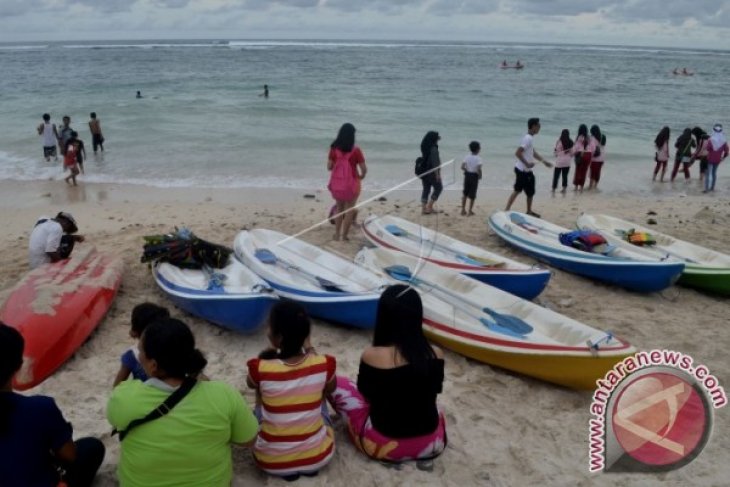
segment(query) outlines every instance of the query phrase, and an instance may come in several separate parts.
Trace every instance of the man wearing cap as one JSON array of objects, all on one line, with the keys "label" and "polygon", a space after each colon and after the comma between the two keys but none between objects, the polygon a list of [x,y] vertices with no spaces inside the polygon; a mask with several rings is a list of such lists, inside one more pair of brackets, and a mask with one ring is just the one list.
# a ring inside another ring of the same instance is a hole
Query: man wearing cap
[{"label": "man wearing cap", "polygon": [[41,217],[36,223],[31,233],[29,241],[29,263],[32,270],[44,263],[55,262],[69,257],[73,249],[75,243],[84,241],[83,235],[74,235],[78,230],[75,220],[71,214],[66,212],[59,212],[55,218]]}]

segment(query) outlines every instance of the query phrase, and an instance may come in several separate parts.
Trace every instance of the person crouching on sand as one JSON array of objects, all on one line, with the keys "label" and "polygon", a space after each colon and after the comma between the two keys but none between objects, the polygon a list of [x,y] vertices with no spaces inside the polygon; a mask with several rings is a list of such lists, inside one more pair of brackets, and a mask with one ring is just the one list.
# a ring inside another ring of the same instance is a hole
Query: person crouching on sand
[{"label": "person crouching on sand", "polygon": [[298,479],[300,475],[312,476],[329,463],[334,454],[334,434],[324,402],[325,395],[332,392],[335,387],[336,360],[333,356],[317,354],[310,342],[310,321],[305,311],[299,304],[287,301],[279,301],[270,310],[268,338],[272,347],[265,350],[256,358],[249,360],[247,384],[257,392],[257,415],[260,421],[260,430],[252,448],[257,466],[267,473],[292,481]]},{"label": "person crouching on sand", "polygon": [[29,238],[29,260],[30,268],[33,269],[45,263],[56,262],[70,257],[76,242],[83,242],[85,239],[83,235],[74,235],[78,230],[75,218],[68,212],[59,212],[55,218],[41,217],[36,222]]},{"label": "person crouching on sand", "polygon": [[550,168],[554,165],[547,161],[538,153],[534,149],[533,144],[534,136],[538,134],[541,127],[539,118],[530,118],[527,123],[528,127],[528,133],[522,139],[520,145],[515,153],[516,160],[514,170],[516,177],[513,191],[508,200],[505,211],[510,211],[512,205],[519,194],[524,191],[527,199],[527,214],[538,218],[541,216],[532,210],[533,197],[535,193],[535,179],[532,169],[535,167],[534,158],[543,163],[546,167]]},{"label": "person crouching on sand", "polygon": [[433,468],[432,460],[443,452],[446,446],[446,428],[444,416],[437,406],[437,396],[441,393],[444,379],[444,360],[442,351],[428,342],[422,330],[423,310],[420,294],[412,288],[400,284],[390,286],[382,293],[378,305],[372,346],[364,350],[361,356],[356,384],[346,377],[337,376],[337,387],[330,398],[337,412],[345,421],[350,438],[357,448],[372,459],[384,462],[399,463],[415,459],[418,469],[429,470]]}]

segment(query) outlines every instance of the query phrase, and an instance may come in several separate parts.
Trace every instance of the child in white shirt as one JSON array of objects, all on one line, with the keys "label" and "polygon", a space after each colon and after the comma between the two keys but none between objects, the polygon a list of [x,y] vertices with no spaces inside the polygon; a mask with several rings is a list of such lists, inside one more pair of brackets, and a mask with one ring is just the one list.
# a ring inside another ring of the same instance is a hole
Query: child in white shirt
[{"label": "child in white shirt", "polygon": [[465,208],[467,199],[469,199],[469,205],[468,216],[474,215],[473,208],[477,190],[478,182],[482,177],[482,160],[479,156],[480,149],[480,145],[478,141],[473,141],[469,144],[470,154],[465,157],[462,163],[461,168],[464,173],[464,182],[461,215],[468,215]]}]

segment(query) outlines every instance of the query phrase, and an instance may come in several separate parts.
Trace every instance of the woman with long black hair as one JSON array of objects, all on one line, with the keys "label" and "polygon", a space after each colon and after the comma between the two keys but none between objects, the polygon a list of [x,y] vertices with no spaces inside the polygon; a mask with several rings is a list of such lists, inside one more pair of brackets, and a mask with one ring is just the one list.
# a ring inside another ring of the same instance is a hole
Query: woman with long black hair
[{"label": "woman with long black hair", "polygon": [[571,154],[574,143],[570,136],[570,133],[568,129],[563,129],[559,138],[556,142],[554,150],[554,154],[556,157],[552,185],[552,192],[554,193],[557,188],[559,179],[562,179],[562,192],[565,193],[567,188],[568,183],[567,182],[571,164]]},{"label": "woman with long black hair", "polygon": [[349,434],[356,447],[373,459],[390,462],[401,462],[405,460],[421,460],[418,468],[430,468],[429,461],[442,453],[446,444],[445,421],[436,404],[437,395],[441,393],[444,376],[444,363],[442,350],[428,343],[422,331],[423,310],[420,296],[414,289],[404,285],[392,285],[384,291],[379,301],[372,345],[362,353],[356,385],[345,377],[337,376],[337,388],[332,395],[336,410],[347,422]]},{"label": "woman with long black hair", "polygon": [[574,190],[582,191],[585,184],[586,177],[589,169],[595,148],[593,140],[588,133],[588,128],[585,124],[581,124],[578,130],[576,139],[573,148],[573,153],[575,157],[576,168],[573,181],[574,186]]},{"label": "woman with long black hair", "polygon": [[667,167],[669,156],[669,149],[670,129],[668,126],[664,126],[657,135],[654,142],[655,148],[656,149],[655,156],[656,165],[653,174],[653,180],[654,182],[661,169],[660,182],[663,182],[664,177]]}]

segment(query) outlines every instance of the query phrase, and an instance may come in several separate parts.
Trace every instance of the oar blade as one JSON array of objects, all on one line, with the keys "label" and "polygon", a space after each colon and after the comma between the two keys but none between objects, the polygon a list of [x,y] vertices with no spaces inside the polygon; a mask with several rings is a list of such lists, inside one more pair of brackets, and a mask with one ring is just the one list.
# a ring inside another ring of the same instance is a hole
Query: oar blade
[{"label": "oar blade", "polygon": [[413,277],[408,267],[404,265],[393,265],[382,269],[392,277],[397,280],[404,281],[411,281],[412,277]]},{"label": "oar blade", "polygon": [[409,233],[400,227],[394,224],[389,224],[385,226],[386,231],[396,236],[407,236],[408,234]]},{"label": "oar blade", "polygon": [[266,248],[256,248],[254,254],[254,256],[260,261],[266,264],[276,264],[278,259],[276,255],[270,250]]},{"label": "oar blade", "polygon": [[515,316],[506,314],[499,313],[490,308],[486,307],[482,310],[491,316],[498,325],[504,328],[506,328],[522,336],[532,332],[534,328],[523,320]]},{"label": "oar blade", "polygon": [[501,326],[495,322],[484,318],[480,318],[479,321],[490,330],[494,332],[509,336],[514,338],[525,339],[524,335],[517,332],[510,328]]}]

